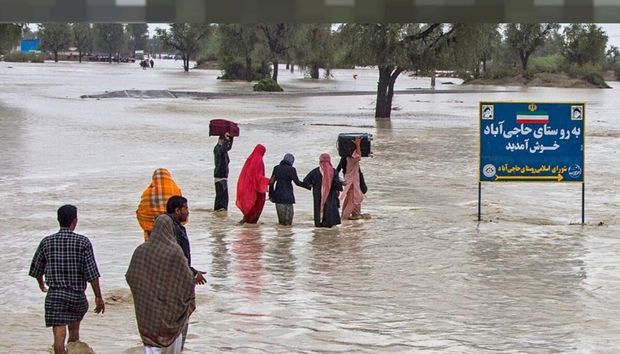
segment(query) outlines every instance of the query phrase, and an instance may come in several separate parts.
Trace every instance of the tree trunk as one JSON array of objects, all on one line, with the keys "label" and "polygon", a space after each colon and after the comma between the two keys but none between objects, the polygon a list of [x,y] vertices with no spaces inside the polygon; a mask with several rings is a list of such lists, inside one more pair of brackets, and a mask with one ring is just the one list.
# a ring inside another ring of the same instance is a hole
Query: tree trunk
[{"label": "tree trunk", "polygon": [[394,85],[397,78],[403,70],[402,68],[391,66],[379,66],[379,78],[377,91],[375,115],[375,119],[389,119],[391,115],[393,94],[394,94]]},{"label": "tree trunk", "polygon": [[295,68],[294,64],[291,64],[290,68],[290,72],[293,73],[294,73],[294,66]]},{"label": "tree trunk", "polygon": [[111,50],[109,53],[109,57],[108,61],[111,65],[112,61],[112,53]]},{"label": "tree trunk", "polygon": [[54,50],[56,51],[52,51],[54,52],[54,60],[57,64],[58,60],[58,51]]},{"label": "tree trunk", "polygon": [[189,70],[189,55],[183,54],[182,58],[183,60],[183,67],[185,72],[188,72]]},{"label": "tree trunk", "polygon": [[83,54],[80,50],[78,53],[79,61],[80,64],[82,62],[82,58]]},{"label": "tree trunk", "polygon": [[252,70],[252,58],[248,56],[247,56],[245,60],[246,61],[245,76],[246,81],[251,82],[253,77]]},{"label": "tree trunk", "polygon": [[526,71],[529,59],[530,54],[526,52],[525,53],[521,53],[520,58],[521,58],[522,66],[523,71]]},{"label": "tree trunk", "polygon": [[310,75],[312,79],[319,79],[319,66],[317,63],[313,63],[311,67]]},{"label": "tree trunk", "polygon": [[436,71],[433,69],[431,72],[431,88],[434,89],[435,89],[436,83]]},{"label": "tree trunk", "polygon": [[275,60],[273,62],[273,73],[272,78],[277,84],[278,74],[278,62],[279,61]]}]

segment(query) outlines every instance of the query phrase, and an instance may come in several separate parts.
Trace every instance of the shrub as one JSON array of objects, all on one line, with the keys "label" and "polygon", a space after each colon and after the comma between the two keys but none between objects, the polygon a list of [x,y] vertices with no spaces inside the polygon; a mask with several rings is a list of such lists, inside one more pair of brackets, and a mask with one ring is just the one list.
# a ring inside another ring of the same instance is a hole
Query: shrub
[{"label": "shrub", "polygon": [[40,63],[44,63],[44,56],[40,53],[29,53],[17,52],[13,52],[5,55],[4,60],[6,62],[23,62]]},{"label": "shrub", "polygon": [[278,92],[282,92],[283,90],[278,84],[276,81],[270,78],[264,78],[266,79],[261,79],[258,83],[253,86],[253,91],[259,91]]},{"label": "shrub", "polygon": [[614,69],[615,77],[616,80],[620,81],[620,64],[616,64],[613,69]]},{"label": "shrub", "polygon": [[580,79],[584,80],[598,87],[609,88],[609,87],[604,80],[601,67],[597,65],[591,64],[590,63],[582,66],[576,64],[572,64],[568,65],[567,70],[569,76]]},{"label": "shrub", "polygon": [[532,70],[534,72],[556,72],[560,71],[564,60],[562,56],[558,54],[553,55],[540,57],[532,57],[529,61],[528,70]]}]

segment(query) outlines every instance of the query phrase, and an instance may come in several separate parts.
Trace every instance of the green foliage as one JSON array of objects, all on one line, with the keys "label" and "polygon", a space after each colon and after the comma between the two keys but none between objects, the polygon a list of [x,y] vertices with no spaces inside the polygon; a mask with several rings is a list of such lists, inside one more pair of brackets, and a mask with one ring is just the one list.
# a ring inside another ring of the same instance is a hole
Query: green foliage
[{"label": "green foliage", "polygon": [[112,56],[118,52],[123,45],[125,39],[124,32],[125,34],[123,25],[115,23],[94,24],[94,28],[99,46],[108,53],[110,63],[112,60]]},{"label": "green foliage", "polygon": [[584,80],[593,84],[598,87],[607,88],[609,87],[604,80],[601,66],[589,63],[584,65],[579,65],[575,63],[568,65],[566,69],[569,76],[580,79]]},{"label": "green foliage", "polygon": [[[71,26],[72,28],[74,44],[80,54],[86,53],[92,51],[94,38],[93,34],[93,30],[90,24],[82,23],[75,23]],[[80,59],[81,62],[81,56]]]},{"label": "green foliage", "polygon": [[44,58],[43,54],[39,53],[31,53],[17,52],[17,51],[5,55],[4,60],[6,62],[23,62],[40,63],[44,63]]},{"label": "green foliage", "polygon": [[18,44],[20,36],[22,32],[22,24],[0,23],[0,54],[6,53],[10,51],[14,47]]},{"label": "green foliage", "polygon": [[258,83],[253,86],[253,91],[257,91],[278,92],[282,92],[283,90],[276,81],[271,78],[263,78],[265,79],[261,79]]},{"label": "green foliage", "polygon": [[189,71],[189,60],[194,57],[200,48],[203,39],[208,36],[210,29],[210,25],[206,24],[178,23],[172,23],[170,26],[170,31],[160,28],[156,30],[157,36],[165,49],[174,49],[179,52],[183,60],[184,71]]},{"label": "green foliage", "polygon": [[482,74],[482,78],[489,79],[500,79],[509,77],[513,77],[518,75],[518,70],[513,66],[494,66],[489,70]]},{"label": "green foliage", "polygon": [[511,23],[506,25],[505,35],[508,46],[513,49],[515,53],[521,61],[522,70],[527,70],[529,59],[532,54],[543,45],[545,41],[553,31],[559,29],[559,24],[553,23]]},{"label": "green foliage", "polygon": [[252,81],[255,77],[253,70],[253,63],[260,62],[266,60],[266,50],[260,51],[258,46],[257,25],[253,24],[231,24],[229,25],[219,25],[216,31],[215,39],[216,45],[212,47],[217,54],[218,63],[224,71],[224,75],[220,78],[229,79],[243,79],[247,81]]},{"label": "green foliage", "polygon": [[310,76],[314,79],[318,79],[318,69],[321,68],[329,69],[334,61],[335,53],[335,39],[332,33],[330,24],[299,24],[297,30],[297,34],[293,48],[293,53],[292,55],[294,62],[301,66],[310,68]]},{"label": "green foliage", "polygon": [[127,30],[129,38],[129,46],[131,53],[132,58],[136,50],[145,50],[147,46],[148,37],[148,25],[145,23],[135,23],[127,25]]},{"label": "green foliage", "polygon": [[54,60],[57,61],[57,56],[58,52],[68,49],[72,40],[72,36],[71,29],[67,23],[46,23],[39,25],[39,36],[41,40],[41,49],[47,51],[54,53]]},{"label": "green foliage", "polygon": [[529,70],[536,72],[556,72],[561,71],[563,64],[564,58],[559,54],[555,54],[553,55],[537,57],[533,57],[530,59]]},{"label": "green foliage", "polygon": [[592,63],[597,65],[604,63],[606,54],[605,50],[608,38],[601,27],[593,24],[571,24],[564,29],[563,54],[569,63],[573,63],[582,66],[588,63]]}]

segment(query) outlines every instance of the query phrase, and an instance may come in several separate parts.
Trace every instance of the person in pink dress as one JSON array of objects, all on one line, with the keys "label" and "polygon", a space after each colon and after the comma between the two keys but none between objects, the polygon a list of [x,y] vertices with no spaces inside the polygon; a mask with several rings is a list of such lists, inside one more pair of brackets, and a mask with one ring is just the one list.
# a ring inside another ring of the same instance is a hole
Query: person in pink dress
[{"label": "person in pink dress", "polygon": [[344,177],[344,189],[340,196],[340,198],[342,205],[342,211],[341,215],[342,219],[349,219],[353,220],[362,218],[361,207],[364,197],[364,193],[362,190],[362,181],[360,177],[361,171],[360,172],[361,149],[360,145],[362,141],[360,137],[354,138],[355,148],[351,156],[347,157],[339,166],[339,169],[342,168]]}]

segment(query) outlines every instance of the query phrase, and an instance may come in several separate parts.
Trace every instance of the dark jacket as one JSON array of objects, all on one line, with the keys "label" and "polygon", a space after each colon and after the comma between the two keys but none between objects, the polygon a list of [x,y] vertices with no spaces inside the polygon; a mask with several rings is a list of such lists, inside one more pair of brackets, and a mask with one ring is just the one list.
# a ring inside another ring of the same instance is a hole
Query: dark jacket
[{"label": "dark jacket", "polygon": [[229,168],[228,166],[230,161],[228,156],[228,152],[232,147],[233,139],[231,136],[230,140],[225,140],[223,144],[216,144],[213,151],[214,155],[214,162],[215,166],[214,171],[214,178],[228,178]]},{"label": "dark jacket", "polygon": [[280,204],[294,204],[295,200],[292,183],[294,182],[297,186],[309,189],[309,186],[299,180],[296,169],[286,161],[282,160],[279,165],[274,167],[269,186],[269,197],[272,202]]},{"label": "dark jacket", "polygon": [[312,188],[314,207],[314,223],[316,227],[331,227],[341,223],[341,218],[339,210],[340,204],[338,197],[343,188],[342,184],[335,169],[331,187],[329,194],[324,206],[324,210],[322,218],[320,213],[322,185],[322,175],[318,167],[308,173],[303,181]]},{"label": "dark jacket", "polygon": [[195,276],[198,271],[191,266],[191,253],[189,240],[187,234],[185,227],[171,216],[174,224],[174,229],[176,240],[179,245],[183,251],[184,254],[188,261],[188,266],[192,271]]}]

